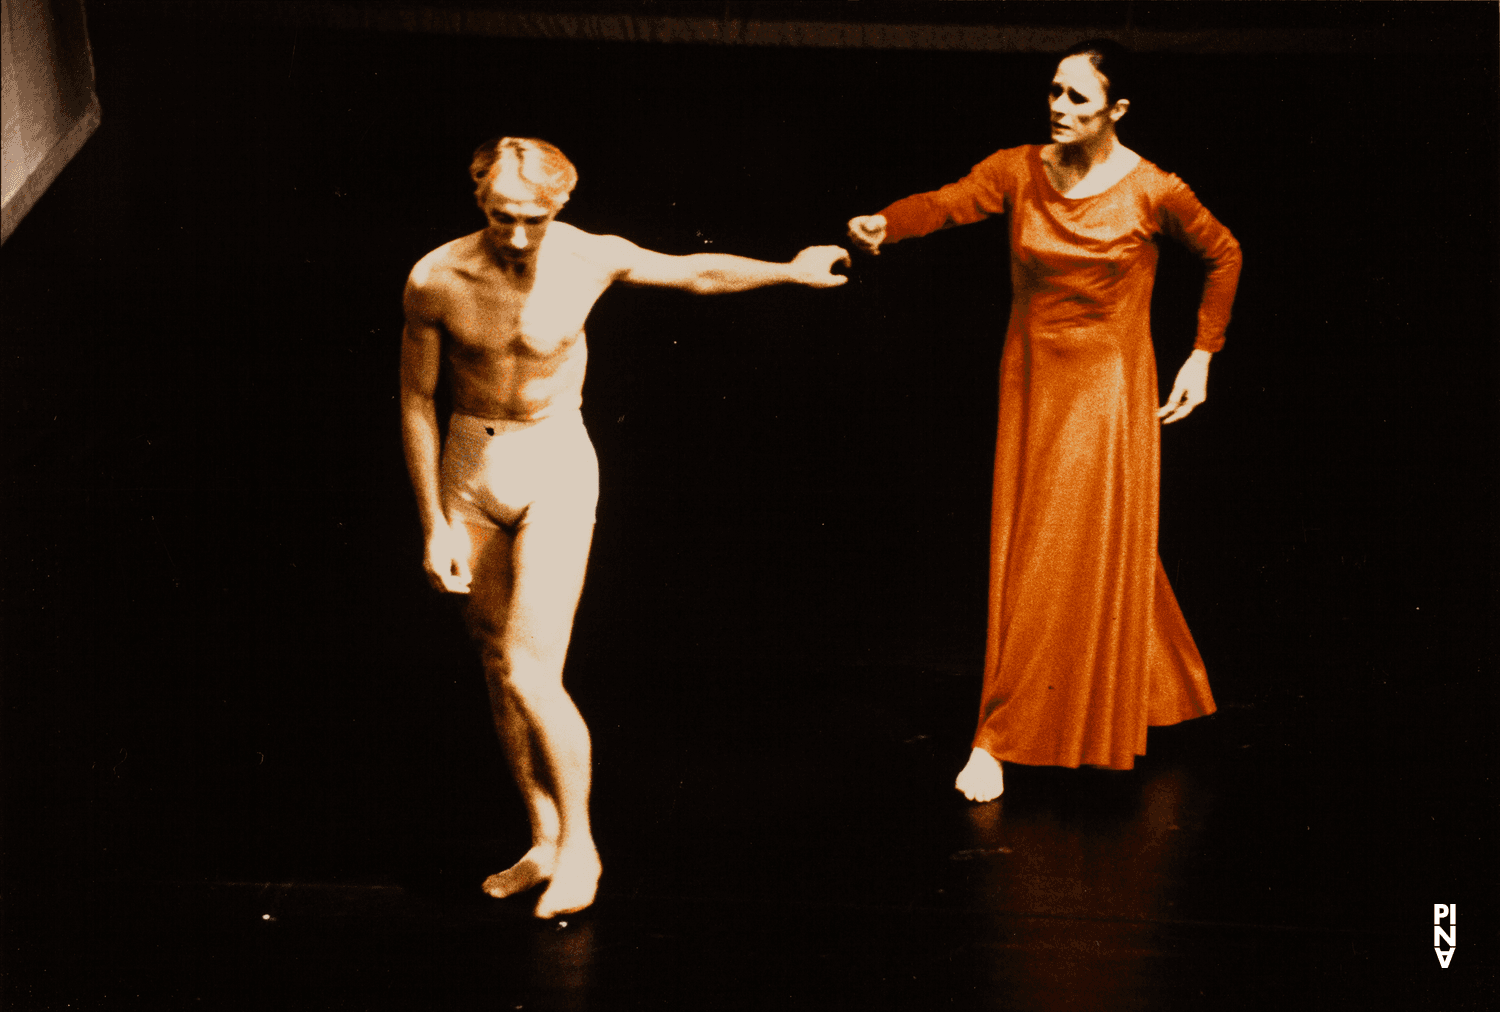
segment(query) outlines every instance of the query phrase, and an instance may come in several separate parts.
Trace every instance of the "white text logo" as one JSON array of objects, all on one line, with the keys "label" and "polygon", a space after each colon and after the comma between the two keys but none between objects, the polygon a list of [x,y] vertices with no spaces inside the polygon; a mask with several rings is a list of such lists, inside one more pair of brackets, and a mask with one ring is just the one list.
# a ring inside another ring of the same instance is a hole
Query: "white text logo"
[{"label": "white text logo", "polygon": [[[1448,967],[1456,950],[1456,904],[1434,904],[1434,949],[1442,969]],[[1442,926],[1446,919],[1447,927]]]}]

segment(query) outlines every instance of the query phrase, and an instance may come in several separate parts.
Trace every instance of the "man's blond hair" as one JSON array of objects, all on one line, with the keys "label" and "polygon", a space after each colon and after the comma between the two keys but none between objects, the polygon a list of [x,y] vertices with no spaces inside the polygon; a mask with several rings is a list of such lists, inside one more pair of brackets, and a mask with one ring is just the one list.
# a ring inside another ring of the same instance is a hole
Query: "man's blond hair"
[{"label": "man's blond hair", "polygon": [[469,172],[476,185],[476,198],[482,200],[488,188],[498,177],[512,173],[520,180],[534,189],[549,202],[560,205],[566,201],[577,183],[578,172],[569,159],[555,146],[545,141],[533,138],[501,137],[483,143],[475,151]]}]

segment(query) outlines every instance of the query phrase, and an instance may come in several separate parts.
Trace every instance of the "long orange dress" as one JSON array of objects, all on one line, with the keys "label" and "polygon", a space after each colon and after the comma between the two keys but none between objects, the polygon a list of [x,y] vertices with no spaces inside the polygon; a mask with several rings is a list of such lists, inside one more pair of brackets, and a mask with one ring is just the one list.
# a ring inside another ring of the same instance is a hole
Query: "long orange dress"
[{"label": "long orange dress", "polygon": [[1220,349],[1240,270],[1239,244],[1181,180],[1144,160],[1104,193],[1077,199],[1061,196],[1045,174],[1038,145],[996,151],[957,183],[900,200],[881,211],[888,221],[886,243],[1007,213],[1014,299],[1001,360],[998,437],[994,480],[988,634],[981,707],[974,744],[1003,762],[1129,769],[1145,750],[1148,725],[1170,724],[1215,712],[1204,666],[1159,561],[1157,546],[1160,456],[1157,385],[1149,313],[1161,234],[1171,235],[1210,264],[1198,318],[1196,348]]}]

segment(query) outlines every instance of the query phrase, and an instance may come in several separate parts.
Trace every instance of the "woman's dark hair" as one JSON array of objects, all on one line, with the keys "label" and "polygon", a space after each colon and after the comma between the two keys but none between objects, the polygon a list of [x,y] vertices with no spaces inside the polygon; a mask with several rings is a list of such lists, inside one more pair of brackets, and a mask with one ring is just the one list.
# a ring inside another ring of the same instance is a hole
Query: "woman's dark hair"
[{"label": "woman's dark hair", "polygon": [[1111,39],[1097,38],[1076,43],[1060,55],[1059,60],[1076,55],[1087,55],[1093,68],[1104,78],[1106,103],[1112,104],[1121,99],[1128,99],[1133,95],[1136,84],[1133,54],[1127,47]]}]

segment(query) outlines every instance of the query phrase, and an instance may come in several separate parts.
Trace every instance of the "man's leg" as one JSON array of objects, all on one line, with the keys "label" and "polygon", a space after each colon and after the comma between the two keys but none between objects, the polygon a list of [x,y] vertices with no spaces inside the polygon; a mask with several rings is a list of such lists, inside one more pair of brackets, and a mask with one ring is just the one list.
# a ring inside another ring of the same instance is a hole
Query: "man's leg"
[{"label": "man's leg", "polygon": [[[508,698],[503,684],[489,679],[493,723],[505,750],[515,780],[527,810],[532,831],[532,846],[513,867],[488,877],[483,884],[484,891],[497,899],[520,893],[551,877],[559,828],[559,816],[551,788],[538,777],[543,765],[538,758],[536,742],[517,704]],[[466,524],[473,550],[470,559],[471,569],[477,572],[482,565],[483,573],[470,597],[469,608],[473,608],[476,593],[484,610],[508,612],[513,583],[511,556],[513,538],[500,528]],[[487,630],[492,623],[484,622],[479,627]]]},{"label": "man's leg", "polygon": [[537,754],[538,746],[517,701],[508,698],[502,686],[499,691],[491,682],[491,704],[497,731],[505,747],[515,779],[526,804],[532,830],[532,846],[512,868],[488,877],[483,884],[484,891],[495,898],[505,898],[528,889],[551,877],[555,861],[560,822],[556,800],[551,789],[540,781],[538,772],[545,764]]},{"label": "man's leg", "polygon": [[547,878],[552,882],[537,904],[536,915],[544,918],[581,909],[592,902],[600,868],[589,825],[590,745],[586,726],[562,684],[562,672],[592,536],[592,516],[582,511],[553,511],[542,508],[524,517],[513,539],[498,531],[476,548],[467,614],[470,629],[481,651],[498,728],[532,819],[533,847],[518,865],[485,881],[491,895],[509,895]]}]

